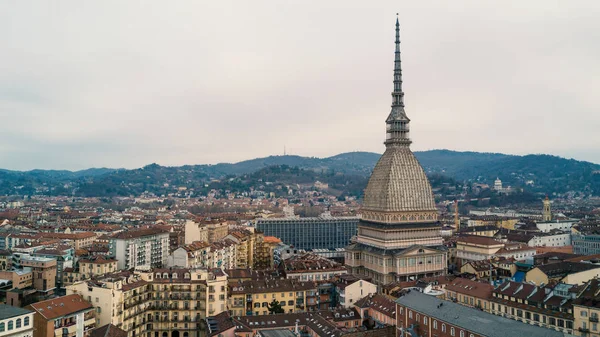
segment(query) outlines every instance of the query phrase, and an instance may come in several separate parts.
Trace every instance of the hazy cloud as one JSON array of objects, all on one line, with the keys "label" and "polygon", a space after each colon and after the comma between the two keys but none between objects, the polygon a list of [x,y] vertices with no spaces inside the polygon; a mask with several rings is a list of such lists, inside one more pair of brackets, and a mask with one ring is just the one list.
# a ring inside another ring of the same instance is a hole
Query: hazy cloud
[{"label": "hazy cloud", "polygon": [[164,165],[199,164],[241,160],[282,153],[284,146],[293,154],[322,157],[355,150],[383,152],[384,124],[391,101],[395,12],[400,12],[404,85],[408,115],[412,120],[413,150],[441,148],[522,154],[546,153],[600,162],[600,115],[600,66],[600,1],[386,1],[376,2],[354,1],[69,1],[13,1],[0,4],[0,167],[12,169],[52,168],[79,169],[90,167],[138,167],[154,162]]}]

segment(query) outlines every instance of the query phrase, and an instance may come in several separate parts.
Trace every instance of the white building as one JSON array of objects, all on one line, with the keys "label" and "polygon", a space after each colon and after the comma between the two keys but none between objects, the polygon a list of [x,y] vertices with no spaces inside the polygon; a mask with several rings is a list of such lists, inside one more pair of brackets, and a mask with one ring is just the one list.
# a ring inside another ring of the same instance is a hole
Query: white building
[{"label": "white building", "polygon": [[161,229],[155,228],[144,229],[121,232],[111,238],[109,245],[110,253],[117,261],[117,269],[129,269],[139,267],[162,267],[166,265],[169,251],[169,233]]},{"label": "white building", "polygon": [[528,243],[529,246],[536,247],[558,247],[567,246],[571,245],[571,232],[556,232],[551,234],[543,235],[535,235]]},{"label": "white building", "polygon": [[561,220],[563,221],[555,220],[557,221],[541,222],[536,223],[536,227],[542,232],[549,232],[553,230],[570,231],[572,226],[578,222],[578,220]]},{"label": "white building", "polygon": [[34,311],[8,305],[0,304],[0,337],[33,337],[33,321]]}]

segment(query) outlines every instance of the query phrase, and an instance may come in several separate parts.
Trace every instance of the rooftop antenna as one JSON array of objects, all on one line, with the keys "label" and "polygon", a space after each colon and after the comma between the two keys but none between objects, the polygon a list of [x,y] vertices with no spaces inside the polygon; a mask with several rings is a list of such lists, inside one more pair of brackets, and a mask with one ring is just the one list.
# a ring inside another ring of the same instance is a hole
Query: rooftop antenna
[{"label": "rooftop antenna", "polygon": [[284,144],[284,156],[286,156],[286,147]]}]

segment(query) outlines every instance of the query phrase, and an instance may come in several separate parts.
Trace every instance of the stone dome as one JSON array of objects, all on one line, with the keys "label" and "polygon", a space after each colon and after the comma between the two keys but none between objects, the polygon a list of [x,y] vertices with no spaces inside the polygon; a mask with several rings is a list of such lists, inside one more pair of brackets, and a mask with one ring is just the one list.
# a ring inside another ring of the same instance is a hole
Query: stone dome
[{"label": "stone dome", "polygon": [[426,212],[437,211],[431,186],[422,167],[408,146],[388,146],[386,150],[375,166],[364,193],[363,211],[388,213],[395,212]]}]

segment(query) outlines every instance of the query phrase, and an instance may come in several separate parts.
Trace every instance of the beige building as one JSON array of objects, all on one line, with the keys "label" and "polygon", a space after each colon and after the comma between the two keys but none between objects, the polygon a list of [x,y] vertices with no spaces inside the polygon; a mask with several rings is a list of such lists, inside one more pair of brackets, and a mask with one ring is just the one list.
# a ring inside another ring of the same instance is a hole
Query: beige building
[{"label": "beige building", "polygon": [[573,301],[574,327],[577,336],[596,337],[600,337],[600,281],[597,279],[591,279],[579,293],[577,298]]},{"label": "beige building", "polygon": [[253,232],[243,229],[237,229],[232,231],[226,237],[237,244],[236,259],[236,267],[244,269],[254,267],[258,244],[263,242],[264,234],[259,232]]},{"label": "beige building", "polygon": [[336,290],[338,297],[338,304],[346,308],[350,308],[356,304],[358,300],[370,295],[377,293],[377,285],[374,284],[366,280],[359,279],[352,275],[344,275],[339,277],[338,281],[335,284]]},{"label": "beige building", "polygon": [[22,269],[18,269],[5,271],[0,271],[0,279],[5,280],[11,281],[13,289],[14,288],[22,289],[33,286],[33,279],[32,270],[29,268]]},{"label": "beige building", "polygon": [[302,282],[290,279],[277,280],[275,279],[265,279],[263,280],[253,280],[240,282],[231,286],[231,295],[229,299],[229,307],[232,314],[236,316],[255,315],[264,315],[269,314],[268,306],[274,300],[279,302],[285,313],[309,311],[318,310],[318,304],[317,300],[318,292],[316,282]]},{"label": "beige building", "polygon": [[107,258],[103,256],[98,256],[96,257],[91,257],[79,260],[76,267],[65,271],[64,276],[64,282],[68,284],[83,280],[86,280],[94,276],[110,273],[117,271],[117,261],[111,258]]},{"label": "beige building", "polygon": [[95,233],[91,232],[80,232],[78,233],[45,233],[37,235],[41,238],[46,238],[57,239],[62,240],[68,242],[75,250],[79,249],[86,248],[93,245],[97,237]]},{"label": "beige building", "polygon": [[180,336],[196,337],[205,336],[206,330],[204,323],[205,318],[226,310],[227,296],[227,278],[222,272],[213,273],[206,270],[194,270],[178,268],[156,269],[130,274],[120,274],[110,275],[92,282],[84,281],[67,286],[67,292],[80,294],[97,307],[99,325],[112,324],[126,331],[129,337],[142,336],[148,333],[161,335],[166,332],[171,337],[173,332],[178,331]]},{"label": "beige building", "polygon": [[461,266],[471,261],[487,260],[492,259],[497,252],[504,247],[504,243],[488,237],[478,236],[466,236],[462,237],[459,237],[456,242],[456,252],[457,264]]},{"label": "beige building", "polygon": [[562,261],[564,262],[550,263],[536,267],[527,272],[525,279],[527,282],[531,282],[537,285],[547,284],[551,281],[561,282],[568,284],[582,284],[594,278],[600,277],[600,265],[595,265],[590,263]]},{"label": "beige building", "polygon": [[490,299],[492,297],[492,293],[494,289],[492,285],[488,283],[475,281],[463,278],[457,278],[445,286],[445,299],[459,303],[466,306],[473,307],[489,312],[491,310]]},{"label": "beige building", "polygon": [[347,274],[347,268],[341,264],[334,261],[313,253],[305,253],[300,255],[295,255],[283,261],[280,268],[283,269],[286,279],[296,279],[302,281],[319,281],[330,280],[337,276]]},{"label": "beige building", "polygon": [[39,292],[45,295],[53,294],[56,287],[57,265],[57,260],[43,257],[23,256],[21,259],[21,265],[25,268],[31,268],[33,287]]},{"label": "beige building", "polygon": [[226,220],[203,220],[201,221],[187,220],[185,224],[185,244],[190,244],[196,241],[207,242],[212,243],[220,240],[226,237],[229,230],[229,226]]},{"label": "beige building", "polygon": [[211,243],[205,242],[194,242],[191,244],[187,244],[174,250],[170,255],[167,264],[169,266],[175,266],[187,268],[222,268],[224,269],[235,268],[236,264],[237,250],[238,244],[232,240],[226,239]]}]

